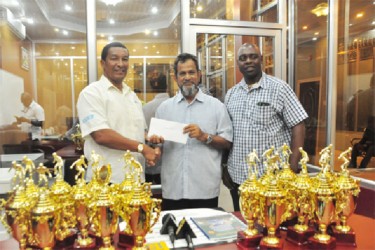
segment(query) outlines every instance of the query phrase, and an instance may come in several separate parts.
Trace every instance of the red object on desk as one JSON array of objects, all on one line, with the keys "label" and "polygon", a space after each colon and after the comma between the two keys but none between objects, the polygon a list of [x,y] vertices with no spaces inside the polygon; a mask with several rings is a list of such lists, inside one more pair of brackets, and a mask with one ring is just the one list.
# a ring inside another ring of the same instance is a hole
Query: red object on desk
[{"label": "red object on desk", "polygon": [[[375,240],[374,233],[375,223],[375,219],[355,214],[348,219],[348,224],[352,227],[356,233],[357,241],[357,248],[352,247],[348,246],[338,246],[334,249],[341,250],[357,249],[360,250],[370,250],[375,249]],[[195,249],[220,250],[237,250],[237,247],[235,243],[229,243],[227,244],[216,245],[208,246],[196,246]],[[4,241],[0,241],[0,249],[18,249],[18,242],[12,238]],[[307,246],[300,247],[288,241],[284,241],[283,249],[290,250],[294,250],[309,249],[309,247]],[[286,236],[285,231],[281,231],[281,236],[284,240]],[[118,240],[118,234],[116,234],[114,238],[116,244]],[[239,212],[234,213],[237,217],[242,218]],[[120,250],[125,248],[116,247],[116,249]]]}]

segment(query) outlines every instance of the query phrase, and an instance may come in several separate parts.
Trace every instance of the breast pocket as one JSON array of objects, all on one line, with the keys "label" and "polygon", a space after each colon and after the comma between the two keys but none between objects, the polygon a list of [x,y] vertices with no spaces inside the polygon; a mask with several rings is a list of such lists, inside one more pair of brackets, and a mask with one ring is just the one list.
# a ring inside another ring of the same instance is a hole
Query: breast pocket
[{"label": "breast pocket", "polygon": [[276,114],[275,109],[270,105],[268,106],[264,105],[262,106],[256,105],[252,107],[251,107],[250,111],[247,115],[248,119],[252,121],[252,123],[259,125],[266,126],[272,121],[272,117]]}]

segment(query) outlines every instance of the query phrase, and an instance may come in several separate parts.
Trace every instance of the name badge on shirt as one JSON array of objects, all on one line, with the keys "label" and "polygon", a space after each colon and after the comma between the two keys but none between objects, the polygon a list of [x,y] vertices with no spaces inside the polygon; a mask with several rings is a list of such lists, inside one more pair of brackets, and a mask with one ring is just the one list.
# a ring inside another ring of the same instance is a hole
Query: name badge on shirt
[{"label": "name badge on shirt", "polygon": [[270,103],[264,102],[258,102],[257,105],[260,106],[270,106]]}]

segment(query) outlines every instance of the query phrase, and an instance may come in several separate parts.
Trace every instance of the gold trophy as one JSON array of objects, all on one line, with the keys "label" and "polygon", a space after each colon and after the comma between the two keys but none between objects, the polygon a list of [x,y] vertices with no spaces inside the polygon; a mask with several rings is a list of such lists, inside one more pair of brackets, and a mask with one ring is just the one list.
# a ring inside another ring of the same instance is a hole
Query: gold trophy
[{"label": "gold trophy", "polygon": [[[160,215],[161,207],[161,200],[159,199],[151,198],[151,183],[146,183],[140,184],[141,180],[140,176],[142,171],[142,167],[140,163],[135,160],[130,154],[124,156],[128,159],[128,164],[132,166],[135,171],[137,177],[134,185],[132,194],[125,199],[125,205],[121,207],[127,211],[121,211],[123,219],[126,223],[130,229],[128,233],[133,237],[133,241],[134,245],[133,250],[137,250],[146,249],[144,245],[145,238],[146,234],[150,231],[154,224],[157,222]],[[118,245],[122,245],[123,242],[120,240]],[[124,243],[128,243],[128,241]]]},{"label": "gold trophy", "polygon": [[302,168],[301,172],[292,183],[292,188],[291,190],[292,194],[295,199],[294,209],[298,216],[298,220],[297,224],[293,226],[289,226],[287,230],[287,240],[292,242],[298,245],[304,245],[308,243],[308,238],[312,236],[315,232],[313,228],[309,227],[309,221],[314,217],[315,203],[314,196],[310,190],[312,186],[312,183],[307,171],[307,167],[306,164],[309,160],[308,154],[300,146],[299,150],[302,154],[302,158],[300,162]]},{"label": "gold trophy", "polygon": [[[75,176],[76,184],[73,188],[73,201],[74,207],[73,211],[75,212],[76,226],[79,232],[78,236],[74,243],[74,248],[85,249],[96,248],[96,239],[89,237],[89,230],[90,226],[89,217],[90,215],[88,207],[90,194],[89,195],[89,190],[83,177],[85,169],[81,166],[78,166],[76,161],[76,165],[72,165],[79,169],[83,169],[81,171],[77,170],[77,175]],[[78,165],[83,165],[85,161],[79,161]],[[80,173],[83,171],[83,174]]]},{"label": "gold trophy", "polygon": [[11,193],[7,201],[1,199],[0,201],[1,215],[0,219],[3,224],[9,233],[19,242],[19,246],[21,250],[25,250],[27,245],[31,242],[31,232],[30,215],[30,211],[33,205],[32,199],[26,195],[24,184],[25,171],[20,163],[13,162],[13,167],[15,170],[15,175],[13,178],[13,184],[17,184],[16,180],[18,179],[18,185],[15,186],[15,190]]},{"label": "gold trophy", "polygon": [[335,248],[336,244],[336,239],[330,236],[327,232],[327,228],[335,219],[336,189],[335,191],[333,179],[334,180],[333,174],[331,172],[330,164],[332,153],[332,144],[320,151],[320,158],[319,163],[323,169],[314,178],[312,189],[313,194],[314,192],[315,206],[315,219],[319,225],[319,232],[314,235],[308,239],[310,245],[315,249],[331,249]]},{"label": "gold trophy", "polygon": [[35,206],[31,211],[32,238],[35,245],[40,248],[44,250],[51,249],[55,246],[56,241],[55,236],[56,229],[60,219],[60,212],[58,208],[55,204],[52,198],[48,189],[48,180],[47,176],[51,176],[49,170],[41,163],[37,169],[37,171],[39,174],[39,185],[41,186],[39,190],[39,196],[37,202]]},{"label": "gold trophy", "polygon": [[75,151],[82,154],[84,145],[84,140],[81,133],[80,125],[78,123],[75,127],[76,131],[75,133],[71,135],[71,138],[75,145],[76,146]]},{"label": "gold trophy", "polygon": [[339,155],[338,159],[345,161],[341,166],[341,171],[337,180],[335,183],[338,190],[337,197],[337,201],[336,212],[339,218],[339,224],[333,228],[333,234],[337,241],[338,245],[356,246],[356,242],[355,233],[351,227],[347,224],[347,220],[353,213],[355,209],[357,203],[357,199],[360,191],[359,182],[358,180],[354,180],[349,174],[347,167],[348,166],[352,148],[350,148]]},{"label": "gold trophy", "polygon": [[240,210],[243,217],[246,220],[248,227],[245,231],[238,232],[237,237],[237,246],[241,249],[246,249],[257,248],[263,235],[255,228],[255,222],[259,214],[259,190],[260,186],[256,178],[257,178],[256,161],[260,162],[258,157],[255,150],[249,154],[247,158],[247,162],[249,166],[249,177],[245,182],[240,185],[239,190],[239,194],[240,198],[239,202],[240,206]]},{"label": "gold trophy", "polygon": [[55,183],[51,186],[50,190],[55,203],[59,208],[58,208],[61,213],[60,216],[60,220],[56,232],[56,239],[59,241],[55,244],[59,247],[61,246],[63,247],[72,246],[74,242],[75,234],[73,231],[75,224],[76,219],[74,213],[74,202],[73,198],[71,194],[72,190],[71,186],[66,182],[64,181],[63,177],[62,168],[64,167],[64,163],[61,157],[54,152],[52,155],[54,159],[54,163]]},{"label": "gold trophy", "polygon": [[118,215],[115,209],[115,203],[113,197],[117,194],[112,194],[112,190],[109,185],[109,183],[111,176],[111,170],[110,165],[104,165],[98,168],[98,184],[101,188],[101,191],[97,194],[93,194],[89,205],[90,215],[90,222],[94,228],[94,232],[96,236],[102,238],[102,246],[98,249],[105,250],[113,250],[115,249],[112,243],[112,237],[117,230],[118,226]]},{"label": "gold trophy", "polygon": [[267,181],[263,183],[264,185],[260,190],[259,194],[260,198],[259,207],[260,205],[260,215],[258,220],[263,226],[267,227],[267,236],[263,237],[260,243],[260,249],[283,249],[283,240],[279,239],[276,235],[276,231],[281,223],[291,216],[291,212],[290,199],[287,194],[284,190],[280,188],[281,186],[277,181],[277,177],[274,172],[277,168],[277,163],[280,159],[278,154],[268,156],[267,164],[267,168],[271,168],[268,173]]}]

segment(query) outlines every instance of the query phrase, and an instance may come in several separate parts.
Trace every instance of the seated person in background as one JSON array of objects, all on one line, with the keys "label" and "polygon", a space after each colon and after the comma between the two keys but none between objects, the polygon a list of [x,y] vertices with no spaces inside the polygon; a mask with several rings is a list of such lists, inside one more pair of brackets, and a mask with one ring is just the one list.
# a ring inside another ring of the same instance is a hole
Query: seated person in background
[{"label": "seated person in background", "polygon": [[370,116],[368,119],[368,123],[367,127],[364,132],[363,136],[359,142],[354,144],[353,147],[352,151],[351,160],[349,164],[349,167],[356,168],[357,166],[357,158],[361,153],[362,152],[366,152],[366,153],[360,164],[359,168],[365,168],[368,164],[370,161],[371,157],[375,155],[374,139],[375,137],[375,116]]},{"label": "seated person in background", "polygon": [[31,140],[37,140],[41,138],[42,132],[43,123],[45,119],[44,109],[39,104],[35,102],[30,94],[26,92],[21,94],[21,100],[25,109],[21,110],[22,116],[15,116],[16,120],[15,124],[19,125],[22,131],[28,132]]}]

